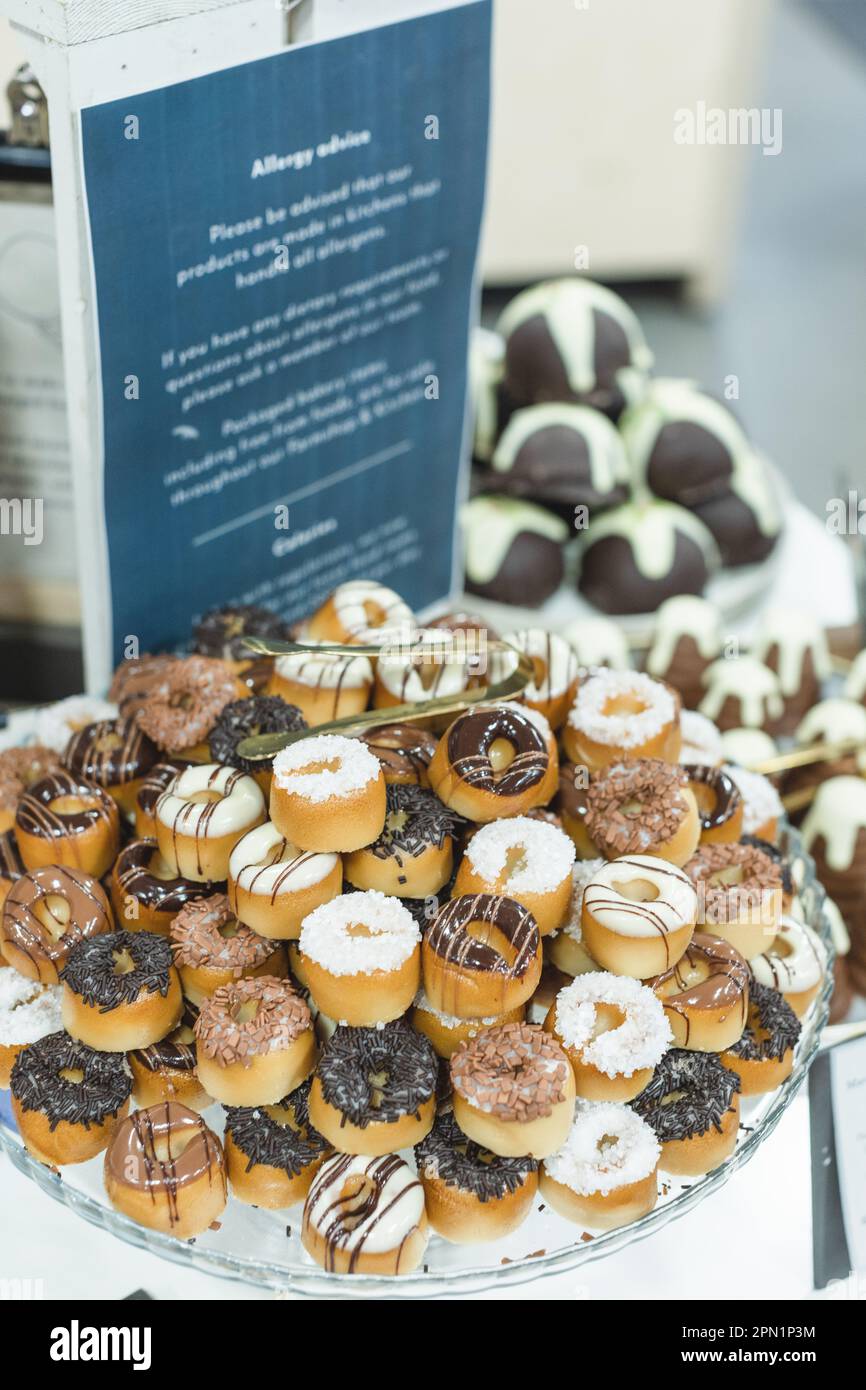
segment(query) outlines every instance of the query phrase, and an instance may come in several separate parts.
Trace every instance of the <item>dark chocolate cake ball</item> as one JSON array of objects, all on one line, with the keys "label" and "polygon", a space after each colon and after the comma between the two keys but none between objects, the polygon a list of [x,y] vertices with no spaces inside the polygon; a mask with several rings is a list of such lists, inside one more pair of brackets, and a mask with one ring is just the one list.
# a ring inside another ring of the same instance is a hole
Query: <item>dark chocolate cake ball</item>
[{"label": "dark chocolate cake ball", "polygon": [[570,401],[592,406],[616,420],[626,406],[642,397],[653,358],[636,315],[617,294],[589,280],[578,277],[541,283],[520,293],[505,309],[497,326],[505,341],[505,387],[516,405],[530,405],[550,401]]},{"label": "dark chocolate cake ball", "polygon": [[727,492],[738,467],[752,455],[752,448],[741,426],[727,407],[689,380],[669,378],[652,381],[644,399],[624,412],[619,426],[632,468],[636,486],[649,488],[657,496],[690,507]]},{"label": "dark chocolate cake ball", "polygon": [[758,563],[766,559],[776,546],[782,531],[781,511],[773,483],[763,459],[757,454],[753,454],[736,472],[728,491],[693,508],[695,514],[711,532],[717,544],[725,566],[735,567]]},{"label": "dark chocolate cake ball", "polygon": [[519,499],[489,495],[473,498],[464,509],[466,591],[503,603],[537,607],[557,589],[563,577],[563,546],[570,533],[566,523],[548,511]]},{"label": "dark chocolate cake ball", "polygon": [[585,406],[556,402],[526,407],[514,413],[498,442],[492,458],[492,476],[496,490],[511,496],[525,497],[556,510],[568,521],[573,523],[575,506],[585,505],[593,514],[623,502],[628,498],[629,472],[628,463],[619,433],[604,414]]},{"label": "dark chocolate cake ball", "polygon": [[719,557],[711,534],[691,512],[668,502],[644,500],[628,503],[609,512],[591,524],[585,534],[578,587],[586,599],[609,614],[654,613],[665,600],[677,594],[700,594]]}]

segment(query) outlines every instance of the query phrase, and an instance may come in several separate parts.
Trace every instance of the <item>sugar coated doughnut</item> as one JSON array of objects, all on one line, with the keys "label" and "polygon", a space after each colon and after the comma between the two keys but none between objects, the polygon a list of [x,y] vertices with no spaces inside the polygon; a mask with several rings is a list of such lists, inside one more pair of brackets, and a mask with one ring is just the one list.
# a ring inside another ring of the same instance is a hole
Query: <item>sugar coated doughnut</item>
[{"label": "sugar coated doughnut", "polygon": [[260,787],[250,775],[229,767],[206,763],[184,770],[159,798],[155,807],[156,835],[160,851],[166,861],[180,876],[197,881],[226,881],[231,850],[246,832],[266,819],[265,801]]},{"label": "sugar coated doughnut", "polygon": [[27,977],[51,984],[58,984],[59,972],[73,947],[80,941],[113,930],[112,915],[108,900],[99,882],[88,874],[60,866],[48,866],[26,874],[15,882],[6,897],[0,922],[0,951],[6,962]]},{"label": "sugar coated doughnut", "polygon": [[658,1195],[657,1173],[661,1147],[651,1127],[627,1106],[614,1104],[588,1105],[578,1102],[573,1123],[562,1146],[543,1162],[540,1181],[541,1194],[559,1214],[579,1224],[598,1230],[611,1230],[639,1219],[655,1207]]},{"label": "sugar coated doughnut", "polygon": [[324,1047],[313,1081],[310,1096],[310,1117],[315,1127],[338,1151],[375,1156],[393,1152],[419,1141],[432,1127],[439,1070],[437,1057],[429,1041],[402,1018],[379,1028],[338,1027]]},{"label": "sugar coated doughnut", "polygon": [[564,748],[571,761],[595,769],[630,758],[658,758],[668,762],[677,762],[681,746],[679,723],[680,701],[670,687],[642,673],[604,670],[597,670],[580,685],[563,730]]},{"label": "sugar coated doughnut", "polygon": [[395,1275],[412,1273],[421,1263],[429,1237],[423,1188],[409,1166],[395,1153],[375,1158],[337,1154],[323,1164],[315,1177],[304,1207],[301,1239],[305,1249],[318,1264],[329,1272]]},{"label": "sugar coated doughnut", "polygon": [[302,924],[299,948],[306,983],[318,1007],[334,1019],[356,1026],[371,1026],[400,1017],[413,1001],[420,982],[420,932],[416,921],[398,900],[375,891],[344,894],[308,915]]},{"label": "sugar coated doughnut", "polygon": [[585,828],[592,843],[608,860],[631,854],[651,855],[681,866],[692,856],[698,844],[700,827],[697,804],[686,774],[681,767],[646,757],[637,761],[612,764],[594,775],[585,793]]},{"label": "sugar coated doughnut", "polygon": [[65,770],[59,770],[30,785],[19,801],[15,818],[15,833],[19,851],[27,869],[34,870],[50,865],[62,865],[99,878],[108,871],[116,856],[119,844],[119,814],[117,805],[101,787]]},{"label": "sugar coated doughnut", "polygon": [[179,972],[185,998],[196,1005],[221,986],[238,979],[266,975],[281,978],[287,974],[286,954],[280,943],[261,936],[237,919],[225,894],[215,893],[210,896],[188,904],[178,913],[171,926],[171,947],[175,965]]},{"label": "sugar coated doughnut", "polygon": [[105,1188],[112,1206],[139,1224],[185,1240],[205,1232],[224,1210],[227,1198],[225,1162],[221,1143],[199,1114],[174,1101],[137,1110],[118,1126],[107,1149],[104,1164]]},{"label": "sugar coated doughnut", "polygon": [[670,968],[683,954],[693,934],[697,907],[697,896],[691,881],[683,871],[664,860],[649,856],[633,855],[617,859],[604,866],[585,887],[582,908],[582,930],[587,949],[602,968],[643,980]]},{"label": "sugar coated doughnut", "polygon": [[604,866],[605,861],[600,858],[577,861],[572,872],[571,898],[567,915],[561,929],[548,939],[546,950],[551,964],[567,975],[575,977],[601,968],[590,955],[583,940],[582,923],[582,912],[583,898],[586,887]]},{"label": "sugar coated doughnut", "polygon": [[778,990],[753,981],[750,988],[748,1017],[741,1037],[721,1055],[722,1063],[740,1077],[742,1095],[749,1096],[776,1089],[792,1072],[795,1049],[801,1033],[801,1025],[794,1011]]},{"label": "sugar coated doughnut", "polygon": [[29,1152],[44,1164],[57,1165],[84,1162],[101,1152],[110,1140],[116,1121],[126,1115],[132,1086],[131,1076],[123,1054],[97,1051],[59,1031],[44,1036],[21,1050],[13,1066],[10,1079],[13,1112],[21,1136]]},{"label": "sugar coated doughnut", "polygon": [[734,1150],[738,1136],[740,1083],[737,1075],[725,1067],[715,1053],[672,1049],[659,1063],[649,1084],[632,1104],[632,1108],[652,1129],[661,1145],[660,1167],[665,1171],[679,1176],[699,1176],[719,1166]]},{"label": "sugar coated doughnut", "polygon": [[60,1007],[60,990],[55,986],[45,985],[9,969],[0,971],[0,1088],[8,1088],[11,1070],[16,1058],[23,1048],[62,1027]]},{"label": "sugar coated doughnut", "polygon": [[674,1038],[661,1003],[652,990],[634,979],[597,972],[577,977],[558,994],[547,1016],[545,1027],[563,1047],[572,1065],[578,1096],[591,1101],[628,1101],[639,1093],[649,1081],[653,1070]]},{"label": "sugar coated doughnut", "polygon": [[324,604],[307,623],[302,634],[302,640],[312,639],[317,641],[364,645],[376,645],[392,640],[401,633],[411,632],[415,627],[415,619],[411,609],[394,591],[377,582],[357,579],[339,585]]},{"label": "sugar coated doughnut", "polygon": [[225,1105],[256,1105],[276,1103],[302,1083],[312,1071],[316,1061],[316,1041],[309,1008],[287,980],[264,976],[242,979],[221,987],[203,1001],[195,1027],[198,1077],[208,1094]]},{"label": "sugar coated doughnut", "polygon": [[663,1002],[678,1048],[699,1051],[719,1051],[732,1045],[741,1035],[747,1019],[750,975],[747,963],[735,948],[722,938],[697,931],[684,953],[672,967],[646,982]]},{"label": "sugar coated doughnut", "polygon": [[529,1156],[542,1159],[556,1150],[564,1141],[571,1122],[575,1097],[574,1077],[567,1056],[557,1041],[537,1026],[523,1023],[509,1023],[483,1031],[475,1039],[462,1043],[449,1061],[455,1118],[462,1132],[481,1147],[503,1156]]},{"label": "sugar coated doughnut", "polygon": [[487,893],[456,896],[441,908],[423,938],[421,954],[424,990],[433,1007],[443,1013],[470,1019],[505,1013],[526,1003],[539,983],[542,966],[541,938],[534,917],[525,907],[511,899]]},{"label": "sugar coated doughnut", "polygon": [[766,951],[750,960],[750,968],[754,979],[760,984],[778,990],[798,1017],[803,1017],[816,997],[827,969],[827,953],[822,940],[812,928],[790,916],[782,916],[776,936]]},{"label": "sugar coated doughnut", "polygon": [[270,818],[284,835],[300,848],[320,852],[348,852],[364,847],[376,839],[384,826],[387,808],[385,782],[379,761],[363,742],[338,735],[322,735],[304,739],[280,752],[275,758],[270,801]]},{"label": "sugar coated doughnut", "polygon": [[151,933],[119,931],[96,936],[74,945],[60,974],[63,989],[62,1012],[65,1029],[73,1037],[105,1052],[122,1052],[147,1046],[161,1039],[179,1023],[183,1008],[180,980],[173,965],[170,944],[165,938]]},{"label": "sugar coated doughnut", "polygon": [[229,1107],[226,1112],[225,1152],[229,1181],[233,1195],[243,1202],[267,1209],[279,1209],[291,1206],[305,1199],[314,1176],[332,1148],[309,1121],[309,1081],[305,1083],[275,1105],[259,1107]]},{"label": "sugar coated doughnut", "polygon": [[698,897],[698,919],[708,931],[729,941],[747,960],[763,953],[776,936],[783,906],[782,874],[779,863],[753,844],[712,843],[701,846],[685,868],[695,887]]},{"label": "sugar coated doughnut", "polygon": [[481,827],[469,842],[457,873],[454,888],[454,896],[483,892],[509,898],[523,905],[534,916],[542,937],[558,929],[562,924],[570,904],[575,848],[568,836],[554,826],[527,816],[519,816],[493,822]]},{"label": "sugar coated doughnut", "polygon": [[540,804],[539,791],[548,786],[551,758],[546,739],[534,721],[517,706],[504,704],[487,709],[471,710],[459,716],[440,739],[429,769],[430,785],[441,801],[467,819],[483,822],[521,814]]},{"label": "sugar coated doughnut", "polygon": [[502,1157],[480,1147],[462,1133],[451,1110],[438,1113],[432,1131],[414,1147],[418,1176],[423,1186],[428,1219],[436,1232],[455,1244],[497,1239],[517,1229],[528,1214],[538,1187],[537,1161],[527,1156]]},{"label": "sugar coated doughnut", "polygon": [[262,936],[279,939],[298,939],[303,919],[316,908],[338,896],[342,887],[342,864],[337,854],[306,851],[291,843],[270,820],[246,833],[236,844],[229,857],[228,894],[230,905],[238,918]]}]

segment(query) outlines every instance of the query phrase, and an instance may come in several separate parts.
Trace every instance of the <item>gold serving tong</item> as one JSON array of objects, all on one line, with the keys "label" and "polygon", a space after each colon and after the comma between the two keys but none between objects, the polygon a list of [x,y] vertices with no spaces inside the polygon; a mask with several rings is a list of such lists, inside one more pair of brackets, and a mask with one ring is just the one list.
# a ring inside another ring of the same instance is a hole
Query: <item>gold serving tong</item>
[{"label": "gold serving tong", "polygon": [[[531,657],[501,639],[489,639],[485,651],[509,651],[518,660],[515,670],[503,680],[467,691],[453,697],[442,696],[418,703],[397,705],[327,722],[308,729],[251,736],[240,743],[236,752],[243,758],[253,760],[270,759],[282,749],[306,738],[327,734],[358,735],[387,724],[422,722],[434,717],[460,714],[471,708],[514,698],[520,694],[533,679],[534,669]],[[375,657],[381,655],[383,647],[372,645],[353,645],[334,643],[308,644],[277,639],[247,637],[244,644],[256,655],[280,657],[286,654],[362,656]]]}]

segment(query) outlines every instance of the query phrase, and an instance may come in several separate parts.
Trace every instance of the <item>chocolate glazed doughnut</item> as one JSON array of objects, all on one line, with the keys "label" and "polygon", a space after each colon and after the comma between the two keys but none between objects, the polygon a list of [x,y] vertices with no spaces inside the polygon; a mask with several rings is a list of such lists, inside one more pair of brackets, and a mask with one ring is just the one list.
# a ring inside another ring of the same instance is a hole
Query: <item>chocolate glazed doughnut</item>
[{"label": "chocolate glazed doughnut", "polygon": [[181,772],[193,765],[187,759],[174,758],[157,763],[140,782],[135,799],[135,831],[139,838],[155,837],[155,807],[159,798]]},{"label": "chocolate glazed doughnut", "polygon": [[16,814],[15,828],[19,851],[27,867],[34,870],[50,864],[63,864],[100,878],[108,870],[116,855],[119,843],[119,815],[117,806],[100,786],[62,769],[51,774],[29,788],[19,802]]},{"label": "chocolate glazed doughnut", "polygon": [[[173,919],[187,903],[208,897],[216,891],[215,884],[198,882],[174,875],[161,858],[155,838],[131,841],[121,852],[112,871],[110,887],[112,903],[118,923],[132,931],[146,930],[168,937]],[[161,867],[165,869],[165,874],[154,873]]]},{"label": "chocolate glazed doughnut", "polygon": [[428,769],[436,748],[437,741],[428,731],[410,724],[395,723],[381,726],[361,736],[364,741],[380,762],[386,782],[390,784],[417,784],[423,787],[429,787]]},{"label": "chocolate glazed doughnut", "polygon": [[105,720],[88,725],[74,734],[66,748],[63,759],[65,767],[76,776],[86,778],[109,792],[125,811],[131,812],[141,779],[160,758],[157,748],[142,730],[133,721]]},{"label": "chocolate glazed doughnut", "polygon": [[512,899],[485,893],[462,895],[449,901],[438,914],[422,941],[423,988],[432,1006],[442,1013],[463,1018],[483,1018],[499,1015],[526,1003],[539,983],[542,963],[541,940],[536,921],[529,911]]},{"label": "chocolate glazed doughnut", "polygon": [[7,963],[26,976],[46,984],[58,984],[59,972],[72,948],[80,941],[112,930],[111,912],[108,901],[98,881],[87,874],[60,866],[49,866],[24,875],[11,888],[5,901],[0,929],[0,951]]},{"label": "chocolate glazed doughnut", "polygon": [[738,951],[725,940],[697,931],[682,957],[667,971],[644,982],[661,999],[678,1047],[699,1052],[717,1052],[732,1046],[741,1036],[748,1016],[750,980],[749,967]]},{"label": "chocolate glazed doughnut", "polygon": [[137,1104],[143,1108],[164,1101],[177,1101],[194,1110],[201,1111],[213,1103],[196,1076],[196,1052],[194,1028],[199,1011],[188,1001],[184,1001],[184,1011],[178,1026],[163,1039],[149,1046],[129,1052],[127,1058],[133,1078],[133,1091]]},{"label": "chocolate glazed doughnut", "polygon": [[703,843],[737,841],[740,837],[743,820],[743,804],[742,797],[735,783],[720,767],[688,764],[685,769],[691,787],[697,800],[700,825],[700,838]]},{"label": "chocolate glazed doughnut", "polygon": [[538,804],[540,788],[549,769],[550,755],[543,735],[529,717],[513,706],[499,706],[489,709],[469,712],[458,717],[440,740],[430,766],[430,783],[433,790],[447,806],[468,819],[484,822],[506,816],[521,814]]},{"label": "chocolate glazed doughnut", "polygon": [[112,1205],[137,1223],[186,1240],[205,1231],[223,1211],[228,1197],[225,1164],[221,1143],[199,1115],[174,1102],[166,1102],[134,1112],[118,1128],[107,1151],[104,1168],[105,1187]]}]

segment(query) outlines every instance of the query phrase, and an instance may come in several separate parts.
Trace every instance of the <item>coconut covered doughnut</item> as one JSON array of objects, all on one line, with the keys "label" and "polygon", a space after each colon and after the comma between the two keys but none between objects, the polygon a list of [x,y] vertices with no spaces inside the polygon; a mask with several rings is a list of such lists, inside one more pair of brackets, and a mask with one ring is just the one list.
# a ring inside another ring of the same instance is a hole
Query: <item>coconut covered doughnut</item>
[{"label": "coconut covered doughnut", "polygon": [[801,1033],[801,1025],[796,1014],[779,991],[753,980],[750,989],[748,1016],[741,1037],[720,1056],[723,1064],[739,1076],[743,1096],[750,1096],[774,1090],[786,1080],[793,1068],[794,1052]]},{"label": "coconut covered doughnut", "polygon": [[578,1096],[591,1101],[627,1101],[638,1095],[650,1079],[653,1070],[672,1042],[673,1035],[661,1003],[651,989],[635,980],[601,971],[576,978],[559,993],[547,1016],[545,1027],[563,1047],[572,1065]]},{"label": "coconut covered doughnut", "polygon": [[369,845],[346,855],[343,866],[346,881],[360,889],[373,889],[400,897],[426,898],[440,891],[452,876],[454,838],[463,827],[463,819],[442,804],[436,796],[421,787],[387,784],[386,789],[386,811],[385,824],[378,838]]},{"label": "coconut covered doughnut", "polygon": [[299,949],[306,984],[318,1008],[331,1017],[357,1027],[372,1026],[400,1017],[412,1003],[420,983],[420,931],[413,917],[397,899],[375,891],[345,894],[309,914],[302,924]]},{"label": "coconut covered doughnut", "polygon": [[174,918],[187,904],[209,896],[215,891],[213,884],[178,877],[162,857],[155,838],[131,841],[119,854],[111,874],[110,883],[111,901],[118,924],[129,930],[147,931],[168,937]]},{"label": "coconut covered doughnut", "polygon": [[715,1053],[674,1050],[667,1053],[657,1067],[650,1083],[632,1104],[632,1108],[652,1129],[661,1145],[660,1167],[665,1171],[680,1176],[699,1176],[715,1168],[732,1153],[736,1145],[739,1123],[739,1077],[725,1066]]},{"label": "coconut covered doughnut", "polygon": [[349,852],[369,844],[376,839],[383,829],[387,808],[385,782],[379,761],[362,741],[337,735],[322,735],[304,739],[282,751],[275,757],[270,799],[270,818],[284,835],[300,848],[322,852]]},{"label": "coconut covered doughnut", "polygon": [[74,775],[94,782],[110,794],[127,814],[133,811],[137,792],[144,776],[160,759],[155,745],[133,721],[119,719],[101,721],[88,725],[72,735],[64,754],[64,765]]},{"label": "coconut covered doughnut", "polygon": [[316,1062],[316,1041],[309,1007],[287,980],[262,976],[242,979],[223,986],[203,1001],[195,1027],[198,1077],[208,1094],[225,1105],[272,1105],[294,1090],[309,1076]]},{"label": "coconut covered doughnut", "polygon": [[316,908],[338,896],[342,887],[342,864],[337,854],[305,851],[288,841],[270,820],[243,835],[234,847],[229,858],[228,895],[230,904],[237,917],[262,936],[279,939],[298,939],[303,919]]},{"label": "coconut covered doughnut", "polygon": [[512,1022],[486,1030],[470,1041],[462,1043],[449,1061],[455,1119],[463,1133],[480,1146],[504,1157],[528,1156],[542,1159],[562,1145],[570,1127],[575,1097],[574,1077],[566,1054],[556,1040],[535,1025]]},{"label": "coconut covered doughnut", "polygon": [[396,723],[378,727],[361,736],[363,741],[377,757],[381,765],[386,783],[429,787],[428,769],[437,745],[437,739],[426,730],[412,724]]},{"label": "coconut covered doughnut", "polygon": [[206,739],[226,706],[248,693],[227,662],[202,656],[172,659],[159,671],[143,698],[136,715],[138,724],[159,748],[168,753],[186,754],[196,761],[207,761]]},{"label": "coconut covered doughnut", "polygon": [[563,730],[563,741],[566,753],[572,762],[584,765],[593,770],[628,759],[657,758],[673,763],[677,761],[681,746],[679,726],[680,699],[670,687],[644,674],[624,671],[598,670],[581,683]]},{"label": "coconut covered doughnut", "polygon": [[467,711],[453,722],[440,740],[430,766],[429,775],[432,789],[444,804],[468,819],[483,823],[503,817],[523,814],[533,807],[543,804],[542,793],[549,799],[550,752],[544,735],[526,712],[514,705],[504,704],[491,708]]},{"label": "coconut covered doughnut", "polygon": [[37,744],[26,747],[8,749],[0,753],[0,832],[9,831],[14,824],[16,809],[21,798],[30,786],[60,768],[60,755],[52,748]]},{"label": "coconut covered doughnut", "polygon": [[517,1229],[528,1214],[538,1187],[537,1160],[526,1156],[504,1157],[481,1148],[462,1133],[450,1109],[438,1114],[432,1130],[414,1149],[419,1178],[423,1186],[428,1219],[436,1232],[456,1244],[497,1239]]},{"label": "coconut covered doughnut", "polygon": [[423,1188],[410,1167],[395,1153],[375,1158],[338,1154],[324,1163],[315,1177],[304,1207],[301,1237],[305,1249],[322,1268],[332,1273],[396,1275],[412,1273],[421,1264],[429,1237]]},{"label": "coconut covered doughnut", "polygon": [[483,825],[470,840],[455,879],[454,894],[489,893],[514,900],[531,912],[543,937],[562,926],[570,904],[575,851],[573,843],[563,831],[545,822],[524,815]]},{"label": "coconut covered doughnut", "polygon": [[743,816],[742,829],[744,834],[753,835],[773,843],[777,840],[779,822],[784,814],[784,808],[778,793],[771,781],[763,775],[726,762],[721,769],[735,784],[743,800]]},{"label": "coconut covered doughnut", "polygon": [[345,644],[376,645],[393,640],[416,628],[415,617],[410,608],[398,594],[380,583],[366,580],[344,582],[336,588],[321,608],[307,622],[301,639]]},{"label": "coconut covered doughnut", "polygon": [[606,863],[602,858],[578,861],[573,868],[570,904],[566,918],[561,929],[549,938],[546,948],[550,963],[560,971],[574,977],[601,969],[591,957],[583,940],[582,923],[582,908],[585,889]]},{"label": "coconut covered doughnut", "polygon": [[782,911],[782,876],[779,863],[752,844],[719,844],[701,845],[685,869],[698,892],[698,919],[708,930],[730,942],[748,960],[762,953],[776,936]]},{"label": "coconut covered doughnut", "polygon": [[187,904],[176,916],[171,927],[171,946],[174,962],[179,972],[185,998],[197,1005],[221,986],[242,978],[266,975],[281,978],[287,974],[285,953],[280,943],[261,936],[237,919],[225,894],[215,893],[210,896]]},{"label": "coconut covered doughnut", "polygon": [[228,1175],[233,1195],[241,1201],[267,1209],[282,1209],[305,1199],[314,1175],[331,1151],[330,1145],[315,1129],[309,1119],[310,1082],[305,1083],[275,1105],[263,1107],[229,1107],[226,1112],[225,1151]]},{"label": "coconut covered doughnut", "polygon": [[8,1088],[12,1066],[22,1049],[62,1027],[60,1008],[60,991],[56,986],[44,985],[9,969],[0,972],[0,1088]]},{"label": "coconut covered doughnut", "polygon": [[113,930],[110,905],[97,879],[79,871],[58,866],[50,866],[25,874],[11,888],[5,900],[0,928],[0,952],[8,964],[27,977],[49,984],[58,984],[60,970],[73,947],[80,941]]},{"label": "coconut covered doughnut", "polygon": [[682,709],[680,717],[680,727],[682,743],[679,760],[683,764],[718,767],[723,760],[723,739],[720,732],[712,721],[697,711]]},{"label": "coconut covered doughnut", "polygon": [[683,871],[664,860],[649,856],[633,855],[617,859],[604,866],[585,887],[582,908],[582,927],[585,944],[593,959],[604,969],[643,980],[671,967],[683,954],[693,934],[697,908],[697,896],[691,881]]},{"label": "coconut covered doughnut", "polygon": [[741,1036],[747,1017],[750,980],[749,967],[738,951],[724,939],[697,931],[685,952],[671,968],[646,982],[662,1001],[678,1048],[698,1051],[719,1051],[731,1045]]},{"label": "coconut covered doughnut", "polygon": [[259,786],[250,775],[229,767],[206,763],[185,769],[158,799],[155,810],[156,836],[162,857],[180,876],[200,882],[226,881],[231,850],[246,832],[266,819],[265,799]]},{"label": "coconut covered doughnut", "polygon": [[515,900],[490,894],[458,895],[442,907],[424,936],[421,951],[424,990],[433,1007],[444,1014],[470,1019],[505,1013],[526,1003],[535,991],[541,976],[542,954],[540,935],[533,915]]},{"label": "coconut covered doughnut", "polygon": [[591,842],[605,858],[612,859],[631,854],[655,856],[682,867],[697,848],[700,830],[697,804],[686,774],[680,766],[655,759],[642,759],[636,762],[610,764],[592,778],[585,794],[585,826]]},{"label": "coconut covered doughnut", "polygon": [[62,1011],[64,1027],[70,1035],[102,1051],[123,1052],[147,1046],[166,1036],[178,1023],[184,1008],[180,983],[167,939],[150,933],[118,931],[97,936],[74,945],[59,976],[63,985]]},{"label": "coconut covered doughnut", "polygon": [[396,1151],[419,1141],[432,1127],[439,1070],[438,1060],[429,1040],[402,1018],[378,1028],[338,1027],[324,1048],[312,1084],[310,1096],[310,1119],[322,1135],[339,1151],[375,1156]]},{"label": "coconut covered doughnut", "polygon": [[132,1087],[131,1076],[123,1054],[96,1051],[60,1031],[44,1036],[23,1049],[13,1065],[10,1081],[13,1113],[25,1146],[39,1161],[53,1166],[86,1161],[104,1149],[109,1141],[117,1120],[126,1114]]},{"label": "coconut covered doughnut", "polygon": [[135,832],[138,839],[156,838],[155,810],[158,799],[168,788],[179,774],[192,765],[189,761],[179,758],[156,763],[141,780],[136,793],[134,806]]},{"label": "coconut covered doughnut", "polygon": [[105,1155],[104,1180],[111,1206],[141,1225],[186,1240],[206,1231],[224,1210],[228,1193],[222,1144],[199,1115],[176,1102],[165,1102],[135,1111],[117,1127]]},{"label": "coconut covered doughnut", "polygon": [[453,633],[432,628],[414,631],[408,640],[394,644],[393,649],[385,645],[376,662],[374,706],[379,708],[418,703],[434,698],[455,697],[466,691],[472,677],[464,645],[456,642]]},{"label": "coconut covered doughnut", "polygon": [[268,684],[268,693],[279,697],[300,710],[310,727],[358,714],[366,709],[374,678],[372,663],[363,656],[303,651],[278,657]]},{"label": "coconut covered doughnut", "polygon": [[765,952],[751,960],[750,967],[754,979],[760,984],[778,990],[798,1017],[803,1017],[817,996],[827,968],[827,952],[821,939],[811,927],[790,916],[782,916],[775,939]]},{"label": "coconut covered doughnut", "polygon": [[415,999],[411,1016],[412,1025],[430,1040],[438,1056],[449,1060],[462,1041],[472,1039],[485,1029],[509,1022],[524,1022],[525,1011],[523,1004],[502,1014],[469,1020],[441,1012],[433,1007],[422,988]]},{"label": "coconut covered doughnut", "polygon": [[573,1122],[562,1147],[543,1162],[540,1183],[541,1194],[559,1214],[581,1225],[600,1230],[611,1230],[639,1219],[654,1208],[658,1195],[657,1175],[660,1146],[650,1126],[627,1106],[614,1104],[588,1105],[578,1102]]},{"label": "coconut covered doughnut", "polygon": [[46,746],[59,754],[63,753],[73,735],[85,727],[95,722],[114,719],[118,714],[118,707],[110,700],[84,695],[73,695],[33,711],[32,731],[35,745]]},{"label": "coconut covered doughnut", "polygon": [[[532,679],[519,697],[521,703],[542,713],[555,730],[562,725],[576,692],[580,670],[578,659],[571,645],[564,637],[541,628],[529,628],[505,634],[502,640],[530,658],[533,669]],[[494,664],[497,672],[502,678],[516,669],[517,658],[508,652],[496,652]]]},{"label": "coconut covered doughnut", "polygon": [[30,786],[18,802],[14,828],[19,851],[27,869],[35,870],[48,865],[64,865],[99,878],[108,871],[118,852],[120,825],[117,805],[102,788],[65,770],[52,773]]},{"label": "coconut covered doughnut", "polygon": [[742,796],[735,782],[724,769],[716,766],[688,765],[686,769],[690,788],[697,802],[700,827],[700,839],[702,843],[729,843],[739,840],[743,827],[744,805]]}]

